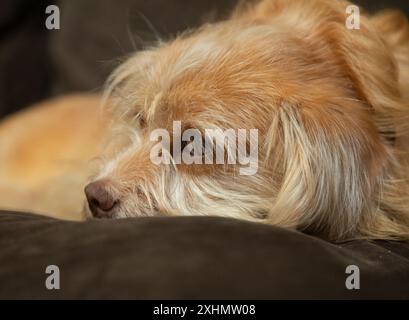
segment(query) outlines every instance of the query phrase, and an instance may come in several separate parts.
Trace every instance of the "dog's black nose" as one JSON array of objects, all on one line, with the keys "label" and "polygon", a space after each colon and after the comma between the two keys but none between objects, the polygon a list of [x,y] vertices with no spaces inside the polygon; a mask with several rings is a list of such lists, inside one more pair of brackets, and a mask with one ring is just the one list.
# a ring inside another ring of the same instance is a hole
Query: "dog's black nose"
[{"label": "dog's black nose", "polygon": [[110,217],[112,211],[118,203],[118,198],[117,200],[109,189],[109,181],[103,180],[99,180],[88,184],[85,188],[85,192],[88,203],[93,216],[99,218]]}]

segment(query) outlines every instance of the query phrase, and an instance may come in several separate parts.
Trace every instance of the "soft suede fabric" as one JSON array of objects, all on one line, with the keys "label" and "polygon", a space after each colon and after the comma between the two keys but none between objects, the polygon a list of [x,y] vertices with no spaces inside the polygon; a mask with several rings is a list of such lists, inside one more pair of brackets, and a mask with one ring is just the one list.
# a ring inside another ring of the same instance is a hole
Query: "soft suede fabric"
[{"label": "soft suede fabric", "polygon": [[[381,298],[409,299],[409,245],[402,243],[355,241],[336,245],[304,234],[275,227],[229,219],[208,217],[146,218],[110,221],[66,222],[38,216],[3,212],[0,217],[0,298],[69,299],[118,298],[151,299],[325,299],[341,298],[348,299]],[[52,291],[45,289],[46,271],[48,265],[56,265],[60,268],[61,289]],[[345,271],[348,264],[360,267],[360,290],[347,290],[345,286],[347,275]]]}]

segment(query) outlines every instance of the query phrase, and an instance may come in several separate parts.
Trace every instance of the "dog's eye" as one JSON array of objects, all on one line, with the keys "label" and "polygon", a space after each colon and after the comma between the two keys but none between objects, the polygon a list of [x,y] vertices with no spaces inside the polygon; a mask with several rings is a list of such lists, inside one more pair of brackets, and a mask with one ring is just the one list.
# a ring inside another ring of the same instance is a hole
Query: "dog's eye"
[{"label": "dog's eye", "polygon": [[145,127],[147,123],[146,124],[146,120],[145,117],[141,115],[139,118],[139,123],[141,127]]},{"label": "dog's eye", "polygon": [[139,112],[134,115],[134,119],[138,124],[141,128],[147,127],[145,126],[147,125],[146,120],[144,116],[141,112]]},{"label": "dog's eye", "polygon": [[190,155],[193,156],[196,154],[202,156],[200,157],[205,157],[205,139],[203,138],[200,146],[200,143],[194,141],[193,137],[190,141],[181,141],[181,148],[182,152],[186,147],[191,144],[195,144],[193,148],[190,151]]},{"label": "dog's eye", "polygon": [[[182,140],[181,143],[181,149],[182,151],[185,150],[186,147],[191,144],[194,143],[193,137],[191,140],[187,141]],[[192,147],[192,151],[191,149],[190,153],[192,156],[193,154],[194,149]],[[197,148],[197,146],[194,147]]]},{"label": "dog's eye", "polygon": [[187,147],[190,142],[191,141],[186,141],[182,140],[181,143],[181,149],[182,151]]}]

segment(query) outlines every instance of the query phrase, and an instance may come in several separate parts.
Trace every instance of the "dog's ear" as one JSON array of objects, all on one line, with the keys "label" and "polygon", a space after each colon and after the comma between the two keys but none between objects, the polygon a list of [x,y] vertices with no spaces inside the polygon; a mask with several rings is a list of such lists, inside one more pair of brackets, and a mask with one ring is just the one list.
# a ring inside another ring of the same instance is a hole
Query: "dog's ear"
[{"label": "dog's ear", "polygon": [[273,122],[267,135],[268,147],[268,160],[273,171],[281,176],[275,199],[273,199],[269,219],[274,224],[309,231],[331,239],[340,239],[350,237],[358,233],[357,227],[373,212],[371,194],[378,187],[377,180],[386,158],[386,151],[374,127],[364,114],[348,114],[336,106],[325,107],[294,105],[283,101],[275,113]]},{"label": "dog's ear", "polygon": [[[394,52],[402,47],[393,46],[387,37],[393,37],[393,35],[382,34],[375,21],[371,21],[367,16],[361,15],[360,30],[350,30],[345,25],[345,20],[340,21],[336,20],[318,24],[312,28],[309,41],[324,41],[334,53],[338,63],[344,71],[346,76],[350,81],[358,99],[365,103],[372,112],[379,132],[388,137],[394,138],[409,135],[409,101],[404,99],[402,92],[402,85],[399,81],[399,73],[406,70],[399,70],[400,65],[400,57]],[[409,37],[406,41],[406,53],[409,53]],[[405,34],[409,34],[408,25]],[[408,82],[405,89],[409,89]]]},{"label": "dog's ear", "polygon": [[403,84],[398,81],[408,81],[409,77],[398,74],[405,74],[409,69],[409,25],[407,20],[403,15],[396,12],[386,12],[370,18],[360,9],[360,29],[350,30],[346,24],[348,16],[347,9],[350,3],[346,1],[300,0],[295,1],[281,0],[262,0],[255,6],[236,12],[236,16],[256,21],[275,21],[275,24],[281,24],[283,29],[288,28],[293,28],[295,33],[315,50],[331,52],[340,68],[344,72],[356,94],[356,98],[362,101],[373,112],[379,132],[388,137],[404,136],[409,135],[409,102],[402,97],[402,91],[409,91],[409,83]]}]

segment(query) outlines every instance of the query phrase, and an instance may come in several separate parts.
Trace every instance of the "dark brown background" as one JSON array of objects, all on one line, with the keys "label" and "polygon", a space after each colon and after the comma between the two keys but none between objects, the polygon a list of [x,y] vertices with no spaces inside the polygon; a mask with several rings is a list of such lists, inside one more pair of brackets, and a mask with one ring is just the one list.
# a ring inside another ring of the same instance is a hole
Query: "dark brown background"
[{"label": "dark brown background", "polygon": [[[20,0],[1,0],[0,5],[0,117],[37,101],[54,95],[85,90],[95,91],[100,89],[106,77],[118,63],[118,59],[154,40],[156,32],[163,38],[167,38],[186,29],[197,26],[204,22],[225,16],[238,0],[148,0],[38,0],[34,1]],[[358,2],[370,10],[392,7],[400,8],[409,15],[409,0],[362,0]],[[45,7],[50,4],[58,4],[61,10],[61,30],[48,31],[45,27]]]}]

